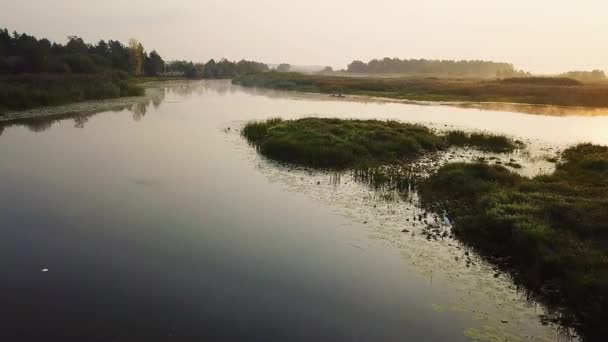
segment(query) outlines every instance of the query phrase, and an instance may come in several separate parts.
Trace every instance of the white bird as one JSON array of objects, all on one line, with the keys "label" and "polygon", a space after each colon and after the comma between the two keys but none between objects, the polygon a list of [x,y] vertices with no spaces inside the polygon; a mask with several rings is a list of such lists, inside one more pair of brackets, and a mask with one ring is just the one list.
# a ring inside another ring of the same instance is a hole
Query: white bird
[{"label": "white bird", "polygon": [[451,224],[451,223],[448,217],[447,218],[447,213],[445,209],[443,212],[443,222],[442,220],[443,225],[450,226]]},{"label": "white bird", "polygon": [[50,271],[46,268],[45,268],[40,271],[42,272],[46,272]]}]

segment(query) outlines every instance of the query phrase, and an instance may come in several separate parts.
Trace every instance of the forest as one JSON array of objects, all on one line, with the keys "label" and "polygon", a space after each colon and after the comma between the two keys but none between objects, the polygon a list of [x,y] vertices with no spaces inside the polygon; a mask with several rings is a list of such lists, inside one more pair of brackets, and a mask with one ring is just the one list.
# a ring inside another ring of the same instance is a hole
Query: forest
[{"label": "forest", "polygon": [[516,70],[511,63],[507,63],[477,60],[462,60],[458,61],[452,60],[405,59],[393,58],[387,58],[380,59],[373,59],[367,63],[360,61],[354,61],[349,64],[346,71],[350,73],[369,74],[406,74],[423,75],[446,76],[469,77],[488,78],[503,77],[526,76],[526,72]]},{"label": "forest", "polygon": [[7,29],[0,30],[0,73],[5,74],[38,73],[90,73],[123,72],[133,76],[154,76],[163,72],[164,62],[162,58],[156,51],[146,52],[142,44],[135,39],[131,39],[127,46],[116,40],[105,41],[101,40],[95,44],[85,43],[82,38],[75,36],[68,37],[68,42],[64,44],[53,42],[45,38],[40,39],[23,33],[9,33]]},{"label": "forest", "polygon": [[197,63],[186,61],[165,62],[158,52],[153,50],[148,53],[139,41],[132,39],[125,45],[116,40],[105,41],[101,40],[95,44],[86,43],[82,38],[75,36],[70,36],[66,44],[52,42],[45,38],[40,39],[23,33],[10,33],[6,28],[0,31],[0,74],[44,73],[79,74],[122,72],[130,76],[140,77],[145,76],[154,77],[169,73],[180,75],[190,78],[230,78],[240,75],[250,73],[268,71],[268,66],[262,63],[243,60],[235,63],[222,58],[218,63],[213,58],[206,63]]}]

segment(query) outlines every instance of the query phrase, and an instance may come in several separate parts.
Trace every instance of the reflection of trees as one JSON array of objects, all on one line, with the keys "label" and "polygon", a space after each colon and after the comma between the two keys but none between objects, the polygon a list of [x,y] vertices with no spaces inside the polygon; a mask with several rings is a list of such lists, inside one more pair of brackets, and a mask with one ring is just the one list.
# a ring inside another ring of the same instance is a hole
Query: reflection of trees
[{"label": "reflection of trees", "polygon": [[145,115],[147,111],[147,107],[149,104],[149,102],[139,102],[141,103],[136,103],[131,106],[130,110],[133,114],[132,115],[134,121],[140,121]]},{"label": "reflection of trees", "polygon": [[[138,121],[142,120],[151,105],[156,109],[165,101],[167,95],[175,94],[184,97],[209,93],[223,95],[227,93],[241,92],[251,95],[294,100],[343,101],[367,103],[400,102],[392,100],[373,99],[362,97],[349,97],[345,99],[339,99],[319,94],[311,94],[233,85],[230,80],[206,80],[202,81],[163,81],[147,86],[145,97],[129,98],[124,98],[108,101],[79,103],[65,107],[58,107],[58,113],[41,117],[19,118],[10,121],[0,122],[0,136],[6,127],[19,126],[24,126],[33,132],[41,132],[50,128],[54,123],[68,119],[73,119],[75,128],[83,128],[93,115],[103,112],[120,112],[126,109],[132,112],[133,120]],[[570,115],[583,116],[604,115],[608,114],[608,109],[604,108],[563,107],[555,106],[496,103],[452,103],[454,106],[487,110],[517,112],[546,115]],[[63,110],[75,110],[71,113],[59,112]]]},{"label": "reflection of trees", "polygon": [[184,97],[190,96],[194,94],[198,95],[202,95],[207,92],[213,92],[222,95],[230,92],[232,93],[236,91],[236,87],[232,84],[230,80],[206,80],[202,81],[180,81],[170,82],[163,84],[166,88],[168,92]]},{"label": "reflection of trees", "polygon": [[[100,112],[93,112],[91,113],[74,113],[62,114],[44,117],[38,117],[17,119],[2,123],[0,123],[0,134],[6,127],[21,126],[27,127],[31,132],[42,132],[47,130],[55,124],[55,123],[66,120],[74,120],[74,128],[83,128],[90,118],[91,117],[99,113]],[[122,109],[124,109],[123,105]]]},{"label": "reflection of trees", "polygon": [[[0,135],[5,127],[20,126],[26,127],[33,132],[40,132],[45,131],[51,127],[56,123],[65,120],[74,120],[74,128],[84,128],[89,119],[93,116],[103,112],[119,112],[128,109],[133,113],[133,119],[137,121],[141,120],[146,113],[149,105],[153,105],[157,109],[166,97],[166,88],[149,88],[145,97],[129,99],[119,99],[115,101],[100,102],[102,103],[91,102],[91,110],[82,109],[82,111],[73,113],[60,113],[52,115],[26,118],[19,118],[5,122],[0,122]],[[73,108],[68,105],[67,109],[78,108],[84,104],[74,104]],[[127,100],[132,102],[125,102]]]},{"label": "reflection of trees", "polygon": [[73,120],[74,120],[75,125],[73,126],[76,128],[84,128],[85,123],[89,120],[89,116],[81,115],[77,116],[75,116]]},{"label": "reflection of trees", "polygon": [[32,121],[27,124],[26,125],[29,130],[33,132],[41,132],[46,130],[52,126],[54,122],[55,121],[47,120],[36,120]]}]

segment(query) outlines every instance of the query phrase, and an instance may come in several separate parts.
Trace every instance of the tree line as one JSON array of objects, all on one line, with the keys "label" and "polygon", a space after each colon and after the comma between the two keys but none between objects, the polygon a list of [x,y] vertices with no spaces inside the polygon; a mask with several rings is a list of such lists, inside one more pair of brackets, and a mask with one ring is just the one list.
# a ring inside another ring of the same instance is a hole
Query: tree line
[{"label": "tree line", "polygon": [[174,74],[191,78],[230,78],[249,73],[268,71],[268,65],[258,62],[242,60],[238,62],[232,62],[222,58],[218,63],[212,59],[206,63],[196,63],[185,61],[175,61],[166,63],[160,55],[154,50],[148,53],[142,44],[133,38],[125,45],[116,40],[101,40],[95,44],[85,43],[82,38],[75,36],[69,36],[66,44],[52,42],[45,38],[39,39],[30,35],[15,32],[11,33],[6,29],[0,29],[0,74],[72,73],[79,74],[118,72],[123,73],[127,76],[157,76],[169,74]]},{"label": "tree line", "polygon": [[593,70],[591,71],[570,71],[559,75],[560,77],[564,77],[573,79],[584,82],[589,82],[606,81],[606,75],[604,71],[600,70]]},{"label": "tree line", "polygon": [[185,61],[174,61],[167,63],[166,68],[168,73],[173,73],[182,75],[188,78],[225,79],[229,79],[246,74],[269,71],[269,67],[263,63],[252,61],[242,60],[237,62],[233,62],[226,59],[222,59],[217,63],[213,58],[206,63],[196,63]]},{"label": "tree line", "polygon": [[14,32],[10,34],[6,28],[0,31],[0,73],[8,74],[31,73],[99,73],[113,71],[119,71],[134,76],[154,76],[163,72],[164,62],[162,58],[156,51],[146,52],[142,44],[135,39],[131,39],[127,46],[116,40],[105,41],[101,40],[96,44],[85,43],[82,38],[75,36],[70,36],[66,44],[52,42],[45,38],[39,39],[28,34]]},{"label": "tree line", "polygon": [[512,64],[508,63],[477,60],[462,60],[458,61],[452,60],[403,59],[395,58],[384,58],[382,59],[373,59],[367,63],[357,60],[350,63],[347,67],[347,72],[355,73],[378,74],[424,74],[475,77],[502,77],[525,76],[524,72],[515,70]]}]

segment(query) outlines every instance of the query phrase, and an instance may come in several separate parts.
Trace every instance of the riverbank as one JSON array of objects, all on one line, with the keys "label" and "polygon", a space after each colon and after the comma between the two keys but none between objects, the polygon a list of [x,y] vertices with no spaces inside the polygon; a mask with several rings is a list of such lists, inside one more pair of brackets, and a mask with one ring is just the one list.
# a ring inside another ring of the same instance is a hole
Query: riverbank
[{"label": "riverbank", "polygon": [[109,99],[121,97],[140,96],[144,95],[144,89],[134,81],[117,73],[111,74],[74,74],[70,75],[64,74],[26,74],[10,76],[4,76],[0,78],[0,117],[4,112],[22,110],[46,106],[53,106],[89,100]]},{"label": "riverbank", "polygon": [[484,102],[589,107],[608,107],[608,83],[588,84],[565,78],[516,78],[500,80],[431,78],[400,78],[354,77],[273,72],[266,72],[240,76],[233,79],[234,83],[242,86],[337,95],[343,94],[368,96],[403,100],[445,102]]},{"label": "riverbank", "polygon": [[[335,167],[359,169],[360,181],[390,183],[390,188],[405,191],[415,190],[420,196],[422,206],[434,212],[447,211],[447,216],[452,220],[454,237],[477,250],[491,262],[511,274],[517,283],[524,285],[527,293],[546,305],[552,314],[545,319],[576,329],[586,340],[593,341],[606,333],[602,318],[608,313],[608,244],[608,200],[608,147],[586,144],[565,149],[552,173],[529,178],[521,176],[502,166],[482,163],[449,163],[423,180],[412,173],[413,158],[450,146],[488,146],[488,140],[473,139],[465,133],[435,133],[423,126],[393,122],[307,118],[290,121],[277,119],[247,124],[241,132],[260,153],[272,159],[312,167]],[[396,164],[403,167],[363,169],[380,164]]]},{"label": "riverbank", "polygon": [[557,319],[568,325],[572,325],[589,341],[598,340],[607,333],[603,319],[608,312],[608,147],[588,144],[582,144],[564,150],[554,173],[530,178],[521,177],[503,167],[494,165],[458,163],[445,166],[420,184],[418,188],[424,205],[435,210],[446,210],[454,220],[453,232],[464,242],[474,247],[489,258],[510,269],[516,281],[521,282],[534,296],[555,309],[562,310]]}]

